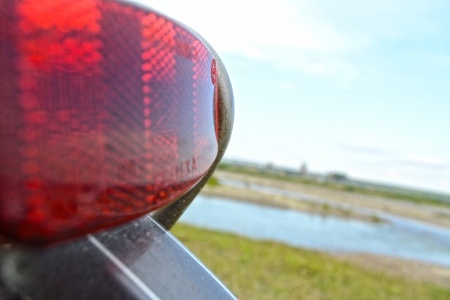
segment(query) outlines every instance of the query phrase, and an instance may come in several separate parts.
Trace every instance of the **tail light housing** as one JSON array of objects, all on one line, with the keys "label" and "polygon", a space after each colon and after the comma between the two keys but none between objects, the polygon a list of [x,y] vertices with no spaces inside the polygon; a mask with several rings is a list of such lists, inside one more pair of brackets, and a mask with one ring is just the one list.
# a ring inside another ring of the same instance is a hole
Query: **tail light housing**
[{"label": "tail light housing", "polygon": [[220,159],[228,142],[230,127],[224,128],[224,114],[221,108],[220,74],[220,61],[211,48],[196,34],[179,23],[154,11],[119,1],[71,0],[18,0],[14,1],[0,0],[0,234],[10,239],[30,243],[45,243],[69,238],[125,222],[166,205],[191,191]]}]

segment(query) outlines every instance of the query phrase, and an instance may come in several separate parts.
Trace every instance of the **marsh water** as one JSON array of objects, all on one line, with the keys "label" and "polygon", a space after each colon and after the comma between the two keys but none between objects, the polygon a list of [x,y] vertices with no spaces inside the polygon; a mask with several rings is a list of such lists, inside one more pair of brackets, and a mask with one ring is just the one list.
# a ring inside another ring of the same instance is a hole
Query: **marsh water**
[{"label": "marsh water", "polygon": [[228,232],[255,239],[277,241],[296,246],[330,252],[357,252],[378,254],[416,260],[450,267],[450,230],[446,230],[408,219],[387,215],[386,222],[370,222],[353,219],[347,219],[331,216],[324,216],[303,212],[234,201],[230,199],[214,197],[206,197],[200,194],[181,218],[181,222],[205,228]]}]

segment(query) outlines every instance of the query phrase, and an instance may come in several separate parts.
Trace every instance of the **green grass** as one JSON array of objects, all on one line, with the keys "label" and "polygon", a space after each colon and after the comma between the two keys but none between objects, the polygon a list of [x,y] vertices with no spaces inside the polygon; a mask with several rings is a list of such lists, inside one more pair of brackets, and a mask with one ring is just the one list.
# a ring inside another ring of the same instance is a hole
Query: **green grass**
[{"label": "green grass", "polygon": [[338,190],[357,193],[385,197],[417,203],[428,204],[439,206],[450,207],[450,203],[443,201],[430,193],[417,191],[405,192],[398,192],[383,190],[366,189],[361,187],[357,187],[346,184],[329,182],[320,182],[313,180],[301,178],[295,176],[279,174],[275,173],[263,172],[252,169],[230,164],[220,163],[218,169],[230,171],[259,177],[268,178],[296,183],[300,183],[324,187],[329,189]]},{"label": "green grass", "polygon": [[212,176],[207,182],[207,185],[212,186],[218,186],[220,185],[219,181],[216,177]]},{"label": "green grass", "polygon": [[323,300],[330,299],[450,299],[450,291],[430,284],[413,282],[398,278],[391,277],[382,273],[372,272],[350,263],[341,261],[328,255],[314,251],[291,247],[283,244],[266,241],[257,241],[230,234],[211,231],[188,226],[178,223],[171,231],[179,239],[198,257],[241,299],[245,300],[256,299],[260,300],[269,299],[319,299]]}]

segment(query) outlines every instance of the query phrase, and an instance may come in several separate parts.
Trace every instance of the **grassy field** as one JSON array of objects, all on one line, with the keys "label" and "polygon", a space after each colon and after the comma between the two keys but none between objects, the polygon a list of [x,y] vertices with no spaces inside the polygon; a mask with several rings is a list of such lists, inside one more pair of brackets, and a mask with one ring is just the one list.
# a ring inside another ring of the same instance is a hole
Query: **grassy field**
[{"label": "grassy field", "polygon": [[[428,204],[440,206],[450,207],[450,202],[443,201],[440,196],[430,193],[418,191],[396,191],[398,192],[383,190],[375,190],[352,186],[344,183],[320,182],[295,176],[272,173],[264,172],[259,171],[235,165],[225,164],[227,163],[221,163],[218,168],[218,169],[246,174],[279,180],[314,185],[332,189],[344,191],[384,197],[408,201],[416,203]],[[449,199],[447,195],[445,199]]]},{"label": "grassy field", "polygon": [[353,264],[339,260],[331,256],[314,251],[297,248],[278,243],[256,241],[234,235],[195,228],[178,223],[171,231],[179,239],[199,258],[242,300],[287,299],[382,299],[450,299],[450,291],[430,284],[420,283],[392,277],[382,273],[369,271]]}]

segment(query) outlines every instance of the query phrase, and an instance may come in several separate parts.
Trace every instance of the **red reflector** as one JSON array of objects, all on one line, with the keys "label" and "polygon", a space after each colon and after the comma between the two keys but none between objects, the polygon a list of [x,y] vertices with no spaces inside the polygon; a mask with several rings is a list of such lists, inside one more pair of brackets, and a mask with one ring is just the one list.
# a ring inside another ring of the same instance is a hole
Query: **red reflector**
[{"label": "red reflector", "polygon": [[112,1],[81,0],[73,1],[40,0],[0,1],[0,199],[0,229],[2,234],[14,239],[30,242],[43,242],[71,237],[127,221],[164,205],[185,193],[206,173],[217,155],[217,146],[214,98],[216,78],[215,61],[207,48],[192,34],[177,23],[155,13]]}]

